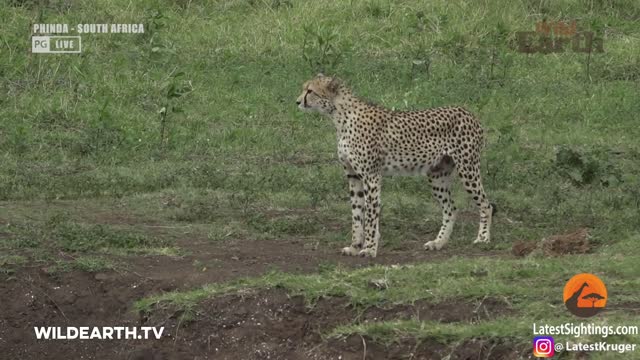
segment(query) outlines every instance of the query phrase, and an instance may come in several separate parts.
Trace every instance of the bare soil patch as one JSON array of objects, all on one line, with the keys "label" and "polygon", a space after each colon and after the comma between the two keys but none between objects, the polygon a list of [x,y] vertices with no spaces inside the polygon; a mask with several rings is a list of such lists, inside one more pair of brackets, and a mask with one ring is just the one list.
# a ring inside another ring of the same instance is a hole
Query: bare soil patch
[{"label": "bare soil patch", "polygon": [[544,239],[539,242],[535,241],[518,241],[513,244],[512,249],[512,254],[518,257],[522,257],[526,256],[540,248],[542,252],[545,256],[560,256],[572,254],[584,254],[589,252],[592,248],[589,238],[589,230],[585,228],[580,228],[575,231],[570,233],[553,235]]},{"label": "bare soil patch", "polygon": [[[282,288],[250,293],[227,295],[208,300],[199,305],[194,314],[197,321],[183,322],[182,312],[156,311],[144,323],[156,325],[163,324],[171,334],[161,342],[160,347],[171,346],[172,352],[187,358],[196,358],[207,355],[217,359],[336,359],[339,355],[344,359],[362,359],[364,351],[363,340],[367,347],[366,359],[383,359],[406,358],[410,353],[416,358],[434,359],[450,354],[458,354],[457,359],[479,359],[491,354],[491,358],[506,359],[521,350],[512,344],[495,345],[494,341],[471,341],[456,345],[449,345],[434,341],[418,343],[413,339],[390,345],[379,344],[370,339],[353,336],[343,339],[323,339],[325,335],[337,326],[360,322],[417,318],[424,320],[451,322],[467,322],[503,315],[511,311],[504,302],[492,298],[477,302],[454,299],[438,304],[423,302],[386,308],[370,307],[361,312],[351,306],[345,298],[323,298],[309,308],[302,296],[289,296]],[[154,355],[163,352],[155,346],[135,350]]]},{"label": "bare soil patch", "polygon": [[[471,321],[501,314],[509,310],[499,300],[485,299],[482,304],[459,302],[448,304],[419,303],[387,309],[373,308],[361,312],[348,306],[345,299],[323,299],[312,309],[307,308],[302,298],[288,296],[281,290],[245,296],[229,296],[208,300],[198,308],[197,321],[180,324],[180,314],[159,310],[150,320],[132,311],[132,304],[141,298],[169,291],[191,289],[205,284],[222,282],[248,276],[258,276],[274,269],[294,273],[310,273],[328,264],[353,268],[384,264],[406,264],[427,261],[444,261],[453,255],[470,257],[505,256],[504,252],[475,249],[446,249],[436,253],[423,251],[419,241],[406,241],[401,249],[382,249],[377,259],[339,256],[338,251],[340,244],[323,244],[310,248],[307,240],[258,241],[243,239],[214,242],[198,238],[182,238],[176,244],[188,253],[180,257],[159,256],[131,256],[114,258],[119,262],[126,264],[126,269],[96,273],[76,271],[50,273],[47,264],[36,263],[32,266],[17,268],[13,274],[0,274],[0,354],[6,359],[215,359],[314,359],[335,358],[337,353],[349,354],[350,350],[334,340],[327,342],[321,335],[338,325],[355,321],[369,321],[415,317],[444,322]],[[165,326],[166,337],[160,340],[36,340],[33,326]],[[409,346],[381,347],[375,352],[376,344],[371,343],[370,354],[379,353],[390,358],[407,350]],[[120,223],[124,219],[116,218],[113,222]]]},{"label": "bare soil patch", "polygon": [[181,248],[186,250],[190,253],[183,257],[137,257],[129,262],[130,269],[152,280],[168,281],[170,290],[190,288],[208,283],[221,282],[243,277],[261,275],[272,270],[294,273],[307,273],[317,271],[320,266],[330,265],[341,266],[348,268],[359,268],[376,265],[408,264],[429,261],[445,261],[453,255],[471,257],[506,256],[505,251],[490,251],[479,249],[444,249],[437,252],[424,251],[419,241],[409,241],[400,249],[391,250],[383,248],[375,259],[344,256],[338,254],[342,244],[321,244],[317,247],[309,245],[309,241],[293,239],[273,240],[261,240],[241,239],[216,242],[196,238],[194,239],[182,239],[176,244]]},{"label": "bare soil patch", "polygon": [[[195,309],[192,321],[184,321],[183,312],[167,309],[157,309],[148,316],[131,312],[131,304],[138,299],[174,286],[165,280],[149,280],[133,274],[68,272],[52,276],[37,268],[21,269],[13,278],[2,279],[0,286],[0,351],[10,359],[30,358],[63,359],[75,358],[96,359],[335,359],[339,354],[344,359],[363,359],[362,339],[323,339],[324,334],[339,325],[360,322],[412,318],[445,322],[469,322],[508,314],[512,311],[507,304],[499,299],[490,298],[474,301],[452,299],[446,302],[435,304],[426,302],[382,308],[374,307],[362,311],[354,308],[343,298],[323,298],[310,308],[301,296],[289,296],[282,288],[249,293],[228,295],[206,300]],[[377,344],[370,339],[363,339],[367,345],[367,359],[391,359],[413,354],[418,358],[438,358],[445,354],[466,354],[467,348],[472,357],[451,357],[463,359],[479,359],[490,350],[493,358],[499,359],[521,349],[508,344],[496,345],[490,340],[452,346],[429,341],[418,343],[411,339],[392,345]],[[36,339],[32,326],[165,326],[164,337],[159,340],[66,340],[48,341]]]}]

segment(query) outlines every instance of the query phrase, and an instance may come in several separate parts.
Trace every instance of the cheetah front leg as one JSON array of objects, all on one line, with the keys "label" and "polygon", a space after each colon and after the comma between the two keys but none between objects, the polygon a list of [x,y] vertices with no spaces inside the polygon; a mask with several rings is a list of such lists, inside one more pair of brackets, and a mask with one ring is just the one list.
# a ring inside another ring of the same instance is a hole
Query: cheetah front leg
[{"label": "cheetah front leg", "polygon": [[363,178],[365,203],[364,234],[364,247],[359,253],[360,256],[367,257],[376,257],[380,235],[379,228],[379,219],[381,204],[380,200],[382,177],[380,173],[375,175],[368,175]]},{"label": "cheetah front leg", "polygon": [[362,248],[364,240],[363,223],[364,218],[363,215],[363,210],[365,205],[364,194],[364,185],[359,175],[348,173],[347,176],[349,183],[352,214],[352,240],[351,245],[342,249],[342,254],[347,255],[354,256],[358,255]]}]

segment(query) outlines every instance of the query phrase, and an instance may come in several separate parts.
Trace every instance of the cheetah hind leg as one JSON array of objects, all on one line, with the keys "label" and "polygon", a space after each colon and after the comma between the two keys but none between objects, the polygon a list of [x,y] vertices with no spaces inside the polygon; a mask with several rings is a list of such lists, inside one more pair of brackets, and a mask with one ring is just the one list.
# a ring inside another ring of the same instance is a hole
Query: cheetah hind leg
[{"label": "cheetah hind leg", "polygon": [[436,239],[428,242],[424,244],[425,250],[440,250],[448,241],[452,232],[456,217],[457,212],[451,194],[452,179],[454,171],[455,165],[450,156],[446,156],[432,169],[430,179],[433,197],[438,201],[442,209],[443,217],[442,224]]},{"label": "cheetah hind leg", "polygon": [[472,197],[478,207],[480,215],[480,220],[478,233],[476,238],[473,243],[488,243],[490,240],[490,234],[492,219],[496,209],[494,204],[490,203],[487,197],[482,184],[480,173],[478,164],[470,168],[471,171],[464,173],[460,173],[461,179],[466,190]]}]

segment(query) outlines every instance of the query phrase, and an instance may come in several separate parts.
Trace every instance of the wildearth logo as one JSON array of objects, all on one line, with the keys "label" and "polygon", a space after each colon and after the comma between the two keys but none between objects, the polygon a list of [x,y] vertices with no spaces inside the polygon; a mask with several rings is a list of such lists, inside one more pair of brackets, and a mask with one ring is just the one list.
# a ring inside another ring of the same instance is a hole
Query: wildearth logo
[{"label": "wildearth logo", "polygon": [[591,53],[596,52],[600,53],[604,52],[603,45],[603,39],[596,36],[594,32],[584,31],[577,31],[577,25],[575,20],[570,22],[548,22],[545,20],[536,24],[536,30],[527,32],[517,32],[518,51],[524,53],[540,53],[544,54],[564,52],[569,48],[575,52]]},{"label": "wildearth logo", "polygon": [[565,285],[563,293],[563,300],[568,310],[575,315],[582,317],[590,317],[595,315],[605,308],[608,296],[606,287],[602,281],[595,275],[586,273],[582,273],[572,277]]}]

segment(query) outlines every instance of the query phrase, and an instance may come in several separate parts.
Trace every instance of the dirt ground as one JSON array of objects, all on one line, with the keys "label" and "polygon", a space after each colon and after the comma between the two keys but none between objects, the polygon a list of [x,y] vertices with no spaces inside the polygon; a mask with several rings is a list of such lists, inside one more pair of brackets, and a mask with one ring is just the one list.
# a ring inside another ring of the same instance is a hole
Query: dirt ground
[{"label": "dirt ground", "polygon": [[[248,276],[261,274],[274,269],[290,272],[313,272],[322,264],[332,263],[354,268],[377,264],[402,264],[423,261],[440,261],[453,255],[454,249],[431,253],[415,250],[422,248],[418,242],[407,242],[404,248],[397,250],[384,250],[376,260],[339,256],[336,249],[326,246],[315,249],[305,246],[303,241],[258,241],[241,240],[216,243],[185,239],[180,245],[193,255],[179,257],[155,256],[130,257],[127,270],[93,274],[79,271],[50,273],[46,268],[28,267],[19,269],[10,277],[3,275],[0,284],[0,358],[15,359],[308,359],[439,359],[447,355],[452,359],[513,359],[524,350],[478,338],[452,347],[430,342],[417,344],[411,341],[391,345],[377,344],[370,339],[354,336],[344,339],[324,340],[321,335],[337,325],[350,323],[357,318],[361,321],[410,317],[447,322],[468,322],[509,311],[509,307],[495,299],[487,299],[479,306],[455,301],[444,304],[421,303],[389,309],[369,309],[363,313],[349,307],[345,299],[335,298],[323,299],[310,310],[301,297],[289,297],[283,290],[267,290],[256,293],[224,296],[206,301],[196,309],[197,321],[181,323],[179,315],[167,309],[155,311],[147,318],[132,311],[132,304],[137,300],[150,295]],[[165,326],[164,337],[159,340],[36,340],[32,326],[51,326]],[[502,253],[478,250],[463,256],[506,256]]]}]

